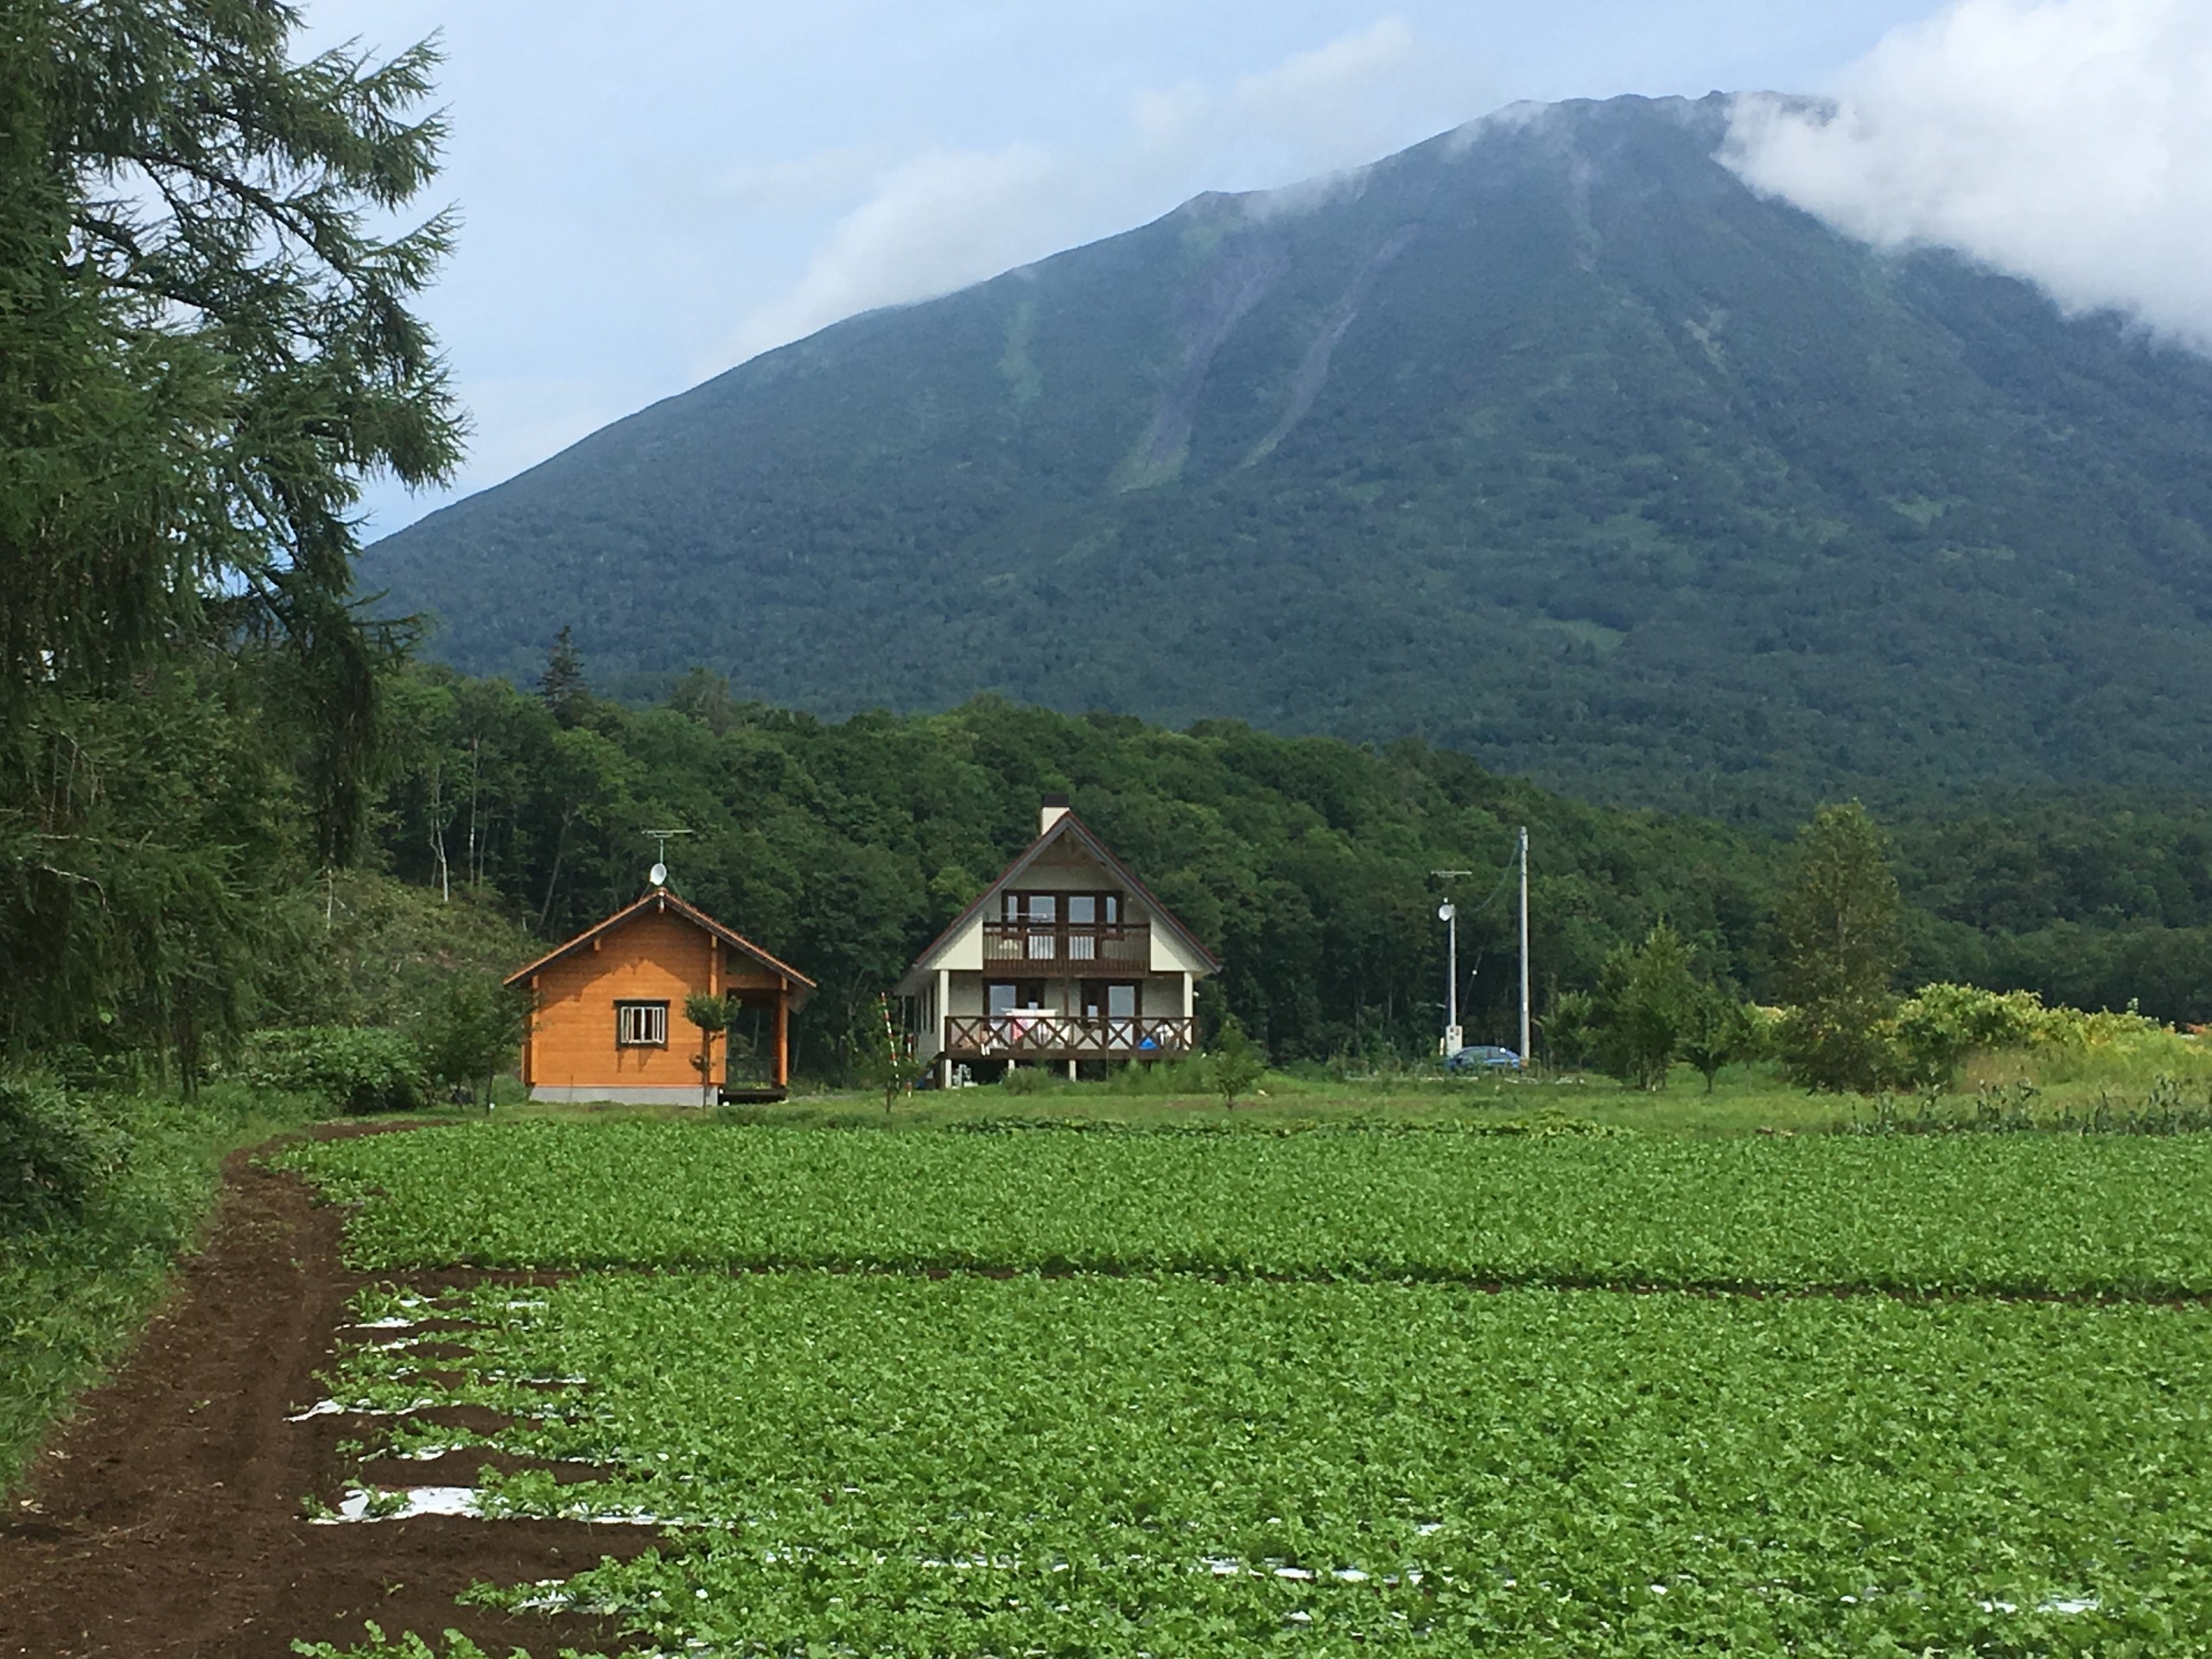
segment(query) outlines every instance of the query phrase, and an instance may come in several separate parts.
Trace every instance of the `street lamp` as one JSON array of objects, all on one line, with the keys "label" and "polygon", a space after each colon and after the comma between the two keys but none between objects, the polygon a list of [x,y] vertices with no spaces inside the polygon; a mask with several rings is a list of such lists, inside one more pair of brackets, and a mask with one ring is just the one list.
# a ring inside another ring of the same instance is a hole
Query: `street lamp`
[{"label": "street lamp", "polygon": [[1456,935],[1456,905],[1447,900],[1439,906],[1436,916],[1447,925],[1447,1021],[1440,1052],[1446,1058],[1464,1046],[1457,1002]]}]

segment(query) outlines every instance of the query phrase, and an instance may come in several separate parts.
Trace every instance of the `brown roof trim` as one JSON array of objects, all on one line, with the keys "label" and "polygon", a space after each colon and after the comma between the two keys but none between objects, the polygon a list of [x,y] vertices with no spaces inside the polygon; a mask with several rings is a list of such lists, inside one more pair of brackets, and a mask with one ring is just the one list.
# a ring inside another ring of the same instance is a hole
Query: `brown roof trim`
[{"label": "brown roof trim", "polygon": [[504,983],[512,986],[526,982],[530,976],[583,947],[652,906],[658,911],[671,911],[793,983],[792,1008],[802,1007],[817,988],[816,982],[664,887],[652,892],[507,976]]},{"label": "brown roof trim", "polygon": [[989,899],[1031,864],[1052,842],[1066,834],[1073,834],[1205,963],[1210,973],[1218,973],[1223,964],[1071,809],[1054,821],[959,913],[918,956],[907,971],[911,974],[926,962],[984,908]]}]

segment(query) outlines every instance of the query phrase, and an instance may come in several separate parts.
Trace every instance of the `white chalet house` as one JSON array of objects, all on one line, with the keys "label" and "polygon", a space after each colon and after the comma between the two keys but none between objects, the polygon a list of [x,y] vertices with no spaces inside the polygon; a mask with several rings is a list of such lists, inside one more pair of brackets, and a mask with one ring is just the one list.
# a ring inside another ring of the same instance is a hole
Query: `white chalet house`
[{"label": "white chalet house", "polygon": [[1065,796],[1046,797],[1038,837],[916,960],[897,988],[913,1009],[917,1060],[931,1065],[941,1086],[950,1083],[955,1065],[1063,1065],[1072,1077],[1080,1063],[1168,1058],[1190,1053],[1195,1046],[1194,990],[1197,979],[1218,971],[1221,965],[1070,809]]}]

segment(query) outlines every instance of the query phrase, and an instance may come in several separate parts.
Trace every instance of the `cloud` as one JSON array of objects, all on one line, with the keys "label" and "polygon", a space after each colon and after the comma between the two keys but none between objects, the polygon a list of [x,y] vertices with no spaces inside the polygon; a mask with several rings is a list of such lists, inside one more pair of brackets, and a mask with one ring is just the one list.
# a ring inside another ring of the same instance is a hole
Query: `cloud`
[{"label": "cloud", "polygon": [[2113,309],[2200,351],[2212,351],[2212,10],[2201,0],[1960,0],[1930,20],[1895,30],[1842,76],[1832,103],[1820,106],[1765,97],[1738,99],[1724,158],[1753,187],[1790,200],[1853,236],[1885,248],[1946,245],[2040,285],[2069,312]]},{"label": "cloud", "polygon": [[[725,361],[753,355],[864,309],[929,298],[1150,219],[1205,188],[1273,187],[1366,162],[1465,117],[1478,79],[1449,54],[1427,48],[1402,18],[1391,17],[1216,88],[1195,81],[1145,92],[1130,100],[1123,134],[1077,153],[1022,143],[993,149],[934,149],[880,170],[861,201],[836,223],[788,292],[747,313],[733,334]],[[849,179],[850,151],[779,168],[775,180]]]},{"label": "cloud", "polygon": [[884,158],[879,151],[863,146],[836,148],[792,160],[735,167],[707,176],[701,193],[716,206],[771,211],[814,208],[823,200],[845,197],[866,187],[883,170]]}]

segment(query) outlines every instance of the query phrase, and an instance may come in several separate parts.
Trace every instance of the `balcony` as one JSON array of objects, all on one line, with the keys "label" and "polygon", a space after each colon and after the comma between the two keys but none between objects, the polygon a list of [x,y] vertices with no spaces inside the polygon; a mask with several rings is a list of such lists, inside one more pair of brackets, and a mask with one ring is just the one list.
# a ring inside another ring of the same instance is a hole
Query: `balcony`
[{"label": "balcony", "polygon": [[983,935],[983,960],[988,964],[1069,965],[1078,970],[1095,967],[1147,970],[1151,962],[1148,924],[1082,925],[1018,921],[986,922]]},{"label": "balcony", "polygon": [[1191,1052],[1194,1044],[1193,1020],[1184,1017],[1086,1018],[1033,1009],[993,1015],[950,1016],[944,1021],[944,1053],[953,1058],[1127,1059],[1178,1057]]}]

